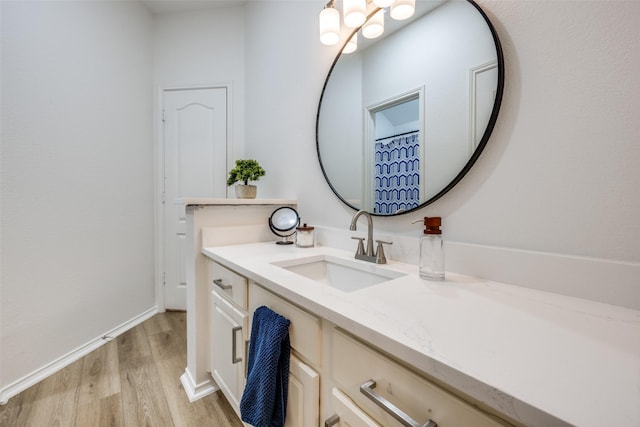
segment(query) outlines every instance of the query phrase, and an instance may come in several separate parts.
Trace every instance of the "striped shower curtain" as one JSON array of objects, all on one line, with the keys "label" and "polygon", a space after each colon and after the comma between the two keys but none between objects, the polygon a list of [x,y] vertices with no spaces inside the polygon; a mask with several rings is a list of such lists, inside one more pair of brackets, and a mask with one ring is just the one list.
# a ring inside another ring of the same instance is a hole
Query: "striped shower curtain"
[{"label": "striped shower curtain", "polygon": [[420,172],[420,150],[419,132],[398,137],[389,140],[375,141],[375,189],[374,212],[378,214],[392,214],[417,207],[420,201]]}]

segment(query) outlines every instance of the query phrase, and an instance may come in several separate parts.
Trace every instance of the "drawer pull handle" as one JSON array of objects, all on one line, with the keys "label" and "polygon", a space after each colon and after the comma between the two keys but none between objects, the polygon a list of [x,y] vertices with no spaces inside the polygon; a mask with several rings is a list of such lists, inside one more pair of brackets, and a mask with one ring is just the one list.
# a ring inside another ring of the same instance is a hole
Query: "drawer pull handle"
[{"label": "drawer pull handle", "polygon": [[243,360],[242,357],[237,357],[236,351],[237,343],[237,332],[242,330],[242,326],[238,326],[233,328],[232,329],[232,364],[235,364],[240,362]]},{"label": "drawer pull handle", "polygon": [[327,427],[331,427],[335,425],[340,421],[340,417],[336,414],[335,414],[326,420],[325,421],[324,426]]},{"label": "drawer pull handle", "polygon": [[219,287],[223,290],[228,290],[232,288],[232,285],[227,285],[223,284],[222,279],[215,279],[214,278],[213,283]]},{"label": "drawer pull handle", "polygon": [[386,411],[404,426],[409,427],[437,427],[437,423],[430,419],[424,424],[418,423],[392,403],[372,390],[376,387],[376,382],[373,380],[369,380],[360,386],[360,390],[364,395]]}]

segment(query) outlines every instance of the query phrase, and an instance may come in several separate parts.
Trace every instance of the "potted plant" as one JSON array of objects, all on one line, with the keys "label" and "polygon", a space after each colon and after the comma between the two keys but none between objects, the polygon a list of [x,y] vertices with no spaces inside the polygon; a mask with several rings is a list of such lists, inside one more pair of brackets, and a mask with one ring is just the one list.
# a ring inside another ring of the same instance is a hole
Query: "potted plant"
[{"label": "potted plant", "polygon": [[256,197],[257,189],[255,185],[248,185],[249,181],[256,181],[266,174],[265,170],[262,168],[256,160],[248,159],[236,160],[234,168],[229,171],[229,176],[227,180],[227,185],[230,186],[237,182],[243,183],[235,185],[236,198],[247,198],[251,199]]}]

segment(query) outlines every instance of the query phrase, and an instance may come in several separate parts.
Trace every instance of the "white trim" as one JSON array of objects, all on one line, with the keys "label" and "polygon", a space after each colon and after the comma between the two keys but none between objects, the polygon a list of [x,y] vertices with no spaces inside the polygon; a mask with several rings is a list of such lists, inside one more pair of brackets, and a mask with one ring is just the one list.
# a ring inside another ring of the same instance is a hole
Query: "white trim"
[{"label": "white trim", "polygon": [[[164,254],[165,249],[164,230],[165,223],[164,208],[166,202],[164,194],[164,123],[163,119],[164,109],[164,93],[168,91],[199,89],[207,89],[226,88],[227,123],[226,142],[226,150],[227,154],[225,175],[234,165],[232,114],[232,82],[226,82],[222,83],[184,84],[169,84],[157,86],[157,94],[155,120],[154,154],[155,158],[155,193],[154,197],[155,205],[155,252],[154,256],[155,274],[155,301],[160,313],[165,311],[164,278],[164,269],[165,265]],[[230,197],[231,188],[227,187],[226,198]]]},{"label": "white trim", "polygon": [[478,142],[475,137],[477,128],[477,119],[476,96],[478,75],[484,72],[497,68],[497,61],[493,61],[474,67],[470,69],[469,94],[469,155],[471,156],[475,151]]},{"label": "white trim", "polygon": [[190,402],[193,402],[202,398],[219,390],[219,388],[212,378],[206,381],[199,384],[195,384],[194,380],[187,367],[184,373],[180,378],[182,384],[185,391]]},{"label": "white trim", "polygon": [[5,405],[10,398],[16,395],[81,358],[123,333],[150,318],[158,312],[158,307],[152,307],[152,308],[129,320],[81,346],[57,359],[28,374],[0,390],[0,404]]}]

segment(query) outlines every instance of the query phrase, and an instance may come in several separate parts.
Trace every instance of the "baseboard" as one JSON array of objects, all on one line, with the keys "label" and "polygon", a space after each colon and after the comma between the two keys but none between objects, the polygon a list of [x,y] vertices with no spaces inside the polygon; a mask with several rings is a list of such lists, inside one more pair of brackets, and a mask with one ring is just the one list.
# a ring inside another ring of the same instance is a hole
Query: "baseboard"
[{"label": "baseboard", "polygon": [[9,399],[44,379],[83,357],[108,342],[105,338],[107,336],[112,339],[141,323],[158,313],[158,307],[156,305],[150,309],[95,338],[87,343],[12,383],[0,390],[0,404],[3,405],[7,403]]},{"label": "baseboard", "polygon": [[189,372],[187,367],[184,373],[180,378],[182,384],[185,391],[190,402],[193,402],[202,398],[203,397],[216,392],[219,388],[213,379],[203,382],[199,384],[195,384],[192,376]]}]

